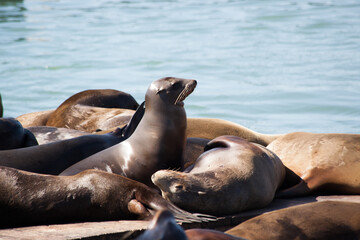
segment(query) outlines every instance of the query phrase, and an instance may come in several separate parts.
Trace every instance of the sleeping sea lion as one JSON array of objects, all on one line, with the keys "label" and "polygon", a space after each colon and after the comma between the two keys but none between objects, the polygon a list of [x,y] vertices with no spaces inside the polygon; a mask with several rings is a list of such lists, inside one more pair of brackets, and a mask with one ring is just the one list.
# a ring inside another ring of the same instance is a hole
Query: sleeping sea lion
[{"label": "sleeping sea lion", "polygon": [[98,89],[96,90],[86,90],[78,93],[72,96],[62,103],[49,117],[46,123],[46,126],[62,127],[85,131],[90,132],[94,132],[98,129],[107,129],[120,126],[127,123],[139,105],[136,101],[130,94],[120,91],[109,89]]},{"label": "sleeping sea lion", "polygon": [[178,172],[170,170],[161,170],[152,175],[152,182],[160,189],[164,198],[169,200],[178,206],[189,211],[195,211],[220,216],[237,213],[246,210],[264,207],[274,199],[275,192],[282,183],[285,173],[285,169],[279,158],[273,153],[264,147],[258,144],[248,142],[238,137],[232,136],[222,136],[216,138],[209,142],[205,148],[205,152],[196,160],[195,164],[191,166],[183,172]]},{"label": "sleeping sea lion", "polygon": [[271,240],[294,239],[313,239],[319,240],[338,239],[351,240],[360,238],[360,204],[358,203],[335,201],[324,201],[304,204],[270,212],[261,215],[250,219],[225,232],[227,233],[236,236],[254,240]]},{"label": "sleeping sea lion", "polygon": [[273,141],[267,148],[276,153],[287,168],[288,168],[302,179],[299,183],[287,189],[281,191],[276,195],[279,197],[292,197],[305,195],[317,191],[323,191],[340,194],[360,194],[360,134],[326,134],[314,133],[296,132],[287,134]]},{"label": "sleeping sea lion", "polygon": [[119,175],[97,170],[87,170],[73,176],[56,176],[32,173],[1,166],[0,171],[0,228],[45,224],[91,221],[119,220],[124,219],[143,219],[149,217],[151,213],[157,210],[166,209],[172,212],[179,221],[190,222],[198,222],[211,220],[210,216],[191,214],[176,207],[162,198],[156,191],[143,184]]},{"label": "sleeping sea lion", "polygon": [[13,118],[0,118],[0,151],[5,150],[21,148],[38,145],[38,143],[35,137],[32,133],[32,132],[28,130],[23,128],[20,122]]}]

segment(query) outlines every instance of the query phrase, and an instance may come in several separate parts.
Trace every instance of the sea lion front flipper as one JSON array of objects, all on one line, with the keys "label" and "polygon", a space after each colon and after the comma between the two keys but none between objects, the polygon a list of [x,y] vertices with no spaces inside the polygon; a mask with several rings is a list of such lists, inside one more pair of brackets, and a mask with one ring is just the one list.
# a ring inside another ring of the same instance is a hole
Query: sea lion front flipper
[{"label": "sea lion front flipper", "polygon": [[128,124],[123,127],[123,130],[122,134],[125,139],[129,138],[135,130],[143,117],[145,112],[145,101],[141,103],[131,118]]},{"label": "sea lion front flipper", "polygon": [[144,205],[135,199],[132,199],[128,204],[128,210],[132,213],[138,215],[140,219],[144,219],[150,216],[151,215],[149,211],[144,207]]}]

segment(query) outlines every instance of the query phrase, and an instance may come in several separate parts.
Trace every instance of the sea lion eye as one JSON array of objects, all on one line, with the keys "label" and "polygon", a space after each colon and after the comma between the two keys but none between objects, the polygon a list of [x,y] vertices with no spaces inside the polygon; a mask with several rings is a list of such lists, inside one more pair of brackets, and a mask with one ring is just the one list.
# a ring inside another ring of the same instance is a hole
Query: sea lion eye
[{"label": "sea lion eye", "polygon": [[181,83],[179,82],[177,82],[172,85],[172,89],[175,90],[179,89],[181,87]]}]

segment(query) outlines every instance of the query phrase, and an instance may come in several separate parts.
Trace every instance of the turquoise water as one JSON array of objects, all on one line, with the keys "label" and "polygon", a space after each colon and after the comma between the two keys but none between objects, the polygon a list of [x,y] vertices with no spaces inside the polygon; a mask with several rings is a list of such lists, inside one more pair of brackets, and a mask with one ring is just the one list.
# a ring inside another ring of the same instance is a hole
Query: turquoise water
[{"label": "turquoise water", "polygon": [[198,79],[198,86],[185,102],[186,114],[191,117],[215,117],[229,120],[263,133],[280,133],[298,131],[360,133],[360,1],[260,1],[190,0],[168,1],[132,0],[128,1],[108,0],[92,0],[84,1],[62,0],[53,1],[43,0],[6,1],[0,0],[0,92],[3,98],[5,116],[15,117],[25,113],[56,108],[60,103],[73,94],[86,89],[111,88],[129,92],[140,102],[144,99],[146,89],[153,80],[167,76]]}]

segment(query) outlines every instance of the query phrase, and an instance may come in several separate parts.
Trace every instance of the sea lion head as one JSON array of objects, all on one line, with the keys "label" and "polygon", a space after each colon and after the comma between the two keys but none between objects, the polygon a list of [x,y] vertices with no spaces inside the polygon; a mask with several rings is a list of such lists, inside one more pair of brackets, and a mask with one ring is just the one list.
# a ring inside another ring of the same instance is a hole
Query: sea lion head
[{"label": "sea lion head", "polygon": [[198,202],[200,206],[205,199],[207,194],[212,194],[207,191],[212,188],[206,185],[209,185],[209,183],[201,181],[202,177],[196,174],[186,174],[186,173],[169,170],[161,170],[154,173],[151,178],[152,182],[158,187],[160,188],[163,198],[167,199],[173,203],[177,206],[184,209],[190,210],[194,210],[192,206],[194,202]]},{"label": "sea lion head", "polygon": [[6,150],[26,147],[38,145],[38,143],[34,135],[28,130],[23,128],[23,127],[19,121],[13,118],[0,118],[0,150]]},{"label": "sea lion head", "polygon": [[142,235],[137,238],[137,240],[151,240],[155,239],[162,240],[170,239],[175,240],[186,240],[187,238],[183,229],[177,224],[173,215],[169,210],[159,210],[155,215],[152,220],[150,224],[149,229],[145,231]]},{"label": "sea lion head", "polygon": [[182,107],[184,106],[183,100],[192,93],[195,88],[197,84],[196,80],[170,77],[165,77],[167,78],[162,78],[153,82],[148,89],[144,100],[148,103],[152,103],[156,100],[155,104],[161,104],[162,102],[166,104],[170,104]]}]

